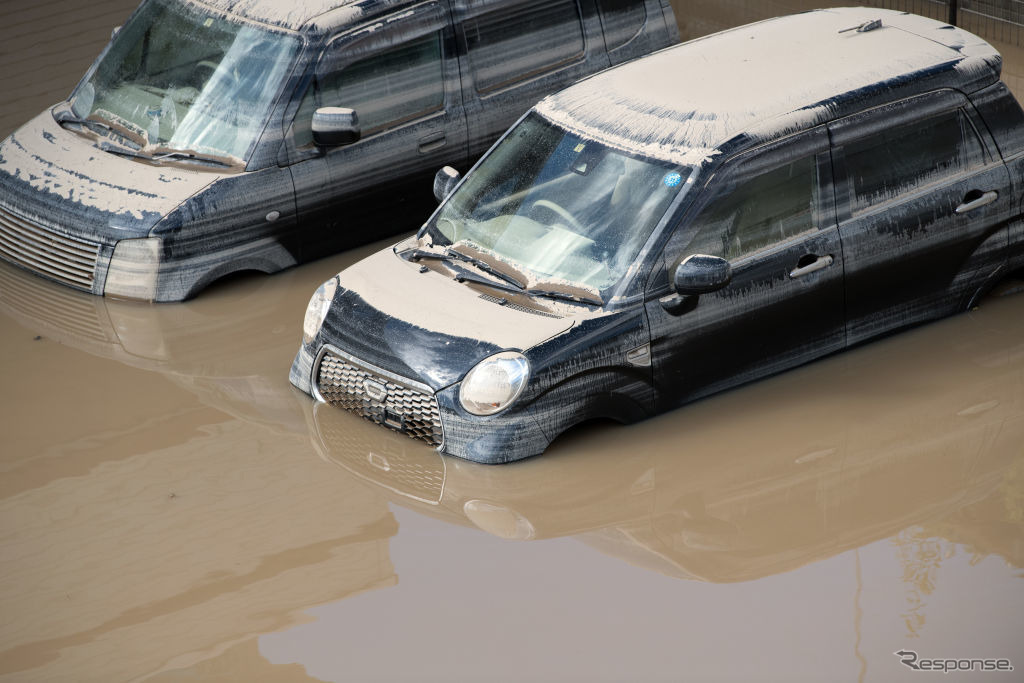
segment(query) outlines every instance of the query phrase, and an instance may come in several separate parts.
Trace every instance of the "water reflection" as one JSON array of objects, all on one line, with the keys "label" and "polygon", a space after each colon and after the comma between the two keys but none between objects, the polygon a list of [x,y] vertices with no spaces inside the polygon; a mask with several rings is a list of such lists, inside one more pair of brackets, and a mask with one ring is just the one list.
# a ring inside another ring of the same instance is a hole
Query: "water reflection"
[{"label": "water reflection", "polygon": [[538,539],[574,535],[600,551],[669,576],[718,582],[746,581],[786,571],[883,539],[916,525],[919,543],[938,535],[1024,567],[1022,508],[1024,497],[1024,295],[990,299],[980,311],[900,335],[630,427],[591,425],[557,441],[544,456],[511,466],[489,467],[444,457],[397,433],[359,428],[362,420],[329,406],[305,403],[315,445],[323,456],[389,496],[395,502],[433,516],[511,539]]},{"label": "water reflection", "polygon": [[231,670],[231,678],[298,679],[291,670],[271,666],[256,652],[255,637],[303,622],[302,610],[398,583],[388,546],[399,528],[383,497],[354,482],[326,481],[311,451],[302,410],[287,379],[287,366],[298,342],[304,303],[324,270],[334,272],[358,253],[275,278],[254,278],[227,284],[202,301],[182,306],[142,306],[78,294],[0,264],[0,342],[5,350],[5,446],[0,462],[1,588],[0,675],[19,680],[126,680],[184,670],[195,676]]}]

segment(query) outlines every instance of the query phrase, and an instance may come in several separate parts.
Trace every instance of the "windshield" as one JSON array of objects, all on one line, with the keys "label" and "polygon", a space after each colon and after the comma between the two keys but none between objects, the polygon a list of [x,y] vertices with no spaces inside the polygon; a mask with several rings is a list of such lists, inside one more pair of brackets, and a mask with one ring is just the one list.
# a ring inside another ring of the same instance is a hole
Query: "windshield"
[{"label": "windshield", "polygon": [[452,243],[468,242],[533,275],[535,280],[563,280],[599,291],[608,289],[624,276],[688,176],[689,169],[665,162],[635,157],[562,130],[533,113],[521,122],[473,171],[427,227]]},{"label": "windshield", "polygon": [[118,33],[90,79],[73,94],[72,109],[76,116],[97,118],[112,123],[149,152],[182,150],[246,160],[269,115],[269,110],[300,44],[299,39],[205,13],[201,8],[178,1],[154,0],[146,3]]}]

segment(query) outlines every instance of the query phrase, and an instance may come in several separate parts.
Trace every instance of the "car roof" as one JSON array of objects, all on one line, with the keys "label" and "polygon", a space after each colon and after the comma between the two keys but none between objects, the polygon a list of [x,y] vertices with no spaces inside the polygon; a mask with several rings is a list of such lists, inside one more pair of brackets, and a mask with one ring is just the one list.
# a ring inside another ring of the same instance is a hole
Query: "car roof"
[{"label": "car roof", "polygon": [[419,0],[183,0],[258,22],[285,29],[296,31],[323,32],[355,23],[363,19],[370,19],[386,11],[412,5]]},{"label": "car roof", "polygon": [[[542,100],[534,110],[561,127],[621,149],[689,166],[706,163],[745,148],[889,101],[944,87],[970,92],[1000,79],[1001,57],[991,45],[966,31],[915,15],[876,8],[841,8],[820,10],[763,21],[675,46],[593,76]],[[875,19],[881,19],[881,27],[867,31],[850,30]]]}]

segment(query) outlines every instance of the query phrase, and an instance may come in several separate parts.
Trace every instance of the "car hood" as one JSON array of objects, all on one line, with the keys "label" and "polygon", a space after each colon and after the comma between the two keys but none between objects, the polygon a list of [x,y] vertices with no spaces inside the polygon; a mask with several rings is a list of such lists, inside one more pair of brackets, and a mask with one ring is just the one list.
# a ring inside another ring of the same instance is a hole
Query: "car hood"
[{"label": "car hood", "polygon": [[388,248],[363,260],[340,273],[340,286],[323,327],[322,340],[382,369],[424,383],[436,391],[457,382],[479,361],[495,353],[506,350],[526,351],[538,344],[571,328],[575,324],[572,317],[558,317],[500,305],[476,288],[453,280],[435,271],[421,273],[419,264],[405,261]]},{"label": "car hood", "polygon": [[219,173],[157,166],[104,152],[83,136],[60,127],[48,110],[27,123],[0,144],[0,202],[8,211],[61,232],[109,244],[125,238],[145,236],[158,221],[183,201],[224,175]]}]

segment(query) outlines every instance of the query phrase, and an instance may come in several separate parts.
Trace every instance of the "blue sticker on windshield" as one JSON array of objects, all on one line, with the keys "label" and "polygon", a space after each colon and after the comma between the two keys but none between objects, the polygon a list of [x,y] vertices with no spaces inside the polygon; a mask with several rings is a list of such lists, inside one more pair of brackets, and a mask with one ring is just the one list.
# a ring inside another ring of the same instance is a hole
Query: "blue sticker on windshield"
[{"label": "blue sticker on windshield", "polygon": [[677,187],[682,181],[682,177],[680,173],[676,172],[671,172],[665,176],[664,180],[664,184],[669,187]]}]

